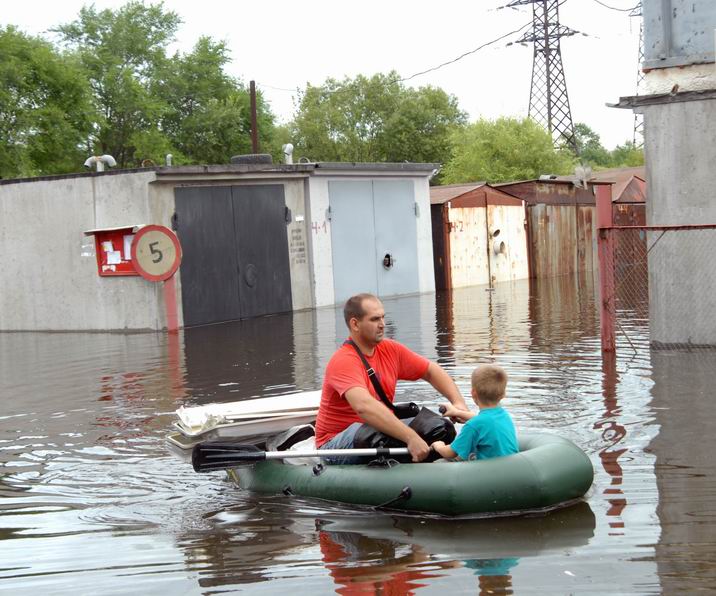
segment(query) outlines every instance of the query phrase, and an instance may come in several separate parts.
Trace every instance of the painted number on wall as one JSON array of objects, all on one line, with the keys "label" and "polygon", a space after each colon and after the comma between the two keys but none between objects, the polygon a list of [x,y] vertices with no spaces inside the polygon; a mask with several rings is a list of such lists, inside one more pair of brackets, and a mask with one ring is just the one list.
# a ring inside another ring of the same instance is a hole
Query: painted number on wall
[{"label": "painted number on wall", "polygon": [[327,224],[325,220],[323,220],[323,223],[315,221],[312,222],[312,229],[314,234],[318,234],[322,231],[327,234]]}]

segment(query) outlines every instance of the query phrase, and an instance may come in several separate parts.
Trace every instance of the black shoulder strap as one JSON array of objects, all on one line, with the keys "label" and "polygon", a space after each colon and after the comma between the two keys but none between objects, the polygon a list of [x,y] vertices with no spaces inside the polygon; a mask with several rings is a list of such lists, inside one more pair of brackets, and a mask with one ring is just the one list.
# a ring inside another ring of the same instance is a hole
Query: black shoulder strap
[{"label": "black shoulder strap", "polygon": [[365,368],[369,378],[378,396],[381,400],[390,410],[394,411],[395,407],[391,401],[387,397],[381,384],[378,376],[376,372],[369,364],[363,353],[355,342],[351,338],[344,343],[344,345],[351,345],[357,352]]}]

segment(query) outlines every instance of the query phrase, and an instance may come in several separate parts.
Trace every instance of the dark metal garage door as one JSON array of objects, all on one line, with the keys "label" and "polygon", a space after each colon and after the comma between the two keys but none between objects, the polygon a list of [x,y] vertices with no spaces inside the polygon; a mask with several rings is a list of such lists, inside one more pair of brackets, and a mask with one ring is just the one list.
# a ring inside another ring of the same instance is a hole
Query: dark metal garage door
[{"label": "dark metal garage door", "polygon": [[185,326],[200,325],[288,311],[292,310],[291,290],[284,190],[283,185],[255,185],[224,187],[184,187],[175,189],[177,232],[182,245],[183,257],[181,268],[182,300]]}]

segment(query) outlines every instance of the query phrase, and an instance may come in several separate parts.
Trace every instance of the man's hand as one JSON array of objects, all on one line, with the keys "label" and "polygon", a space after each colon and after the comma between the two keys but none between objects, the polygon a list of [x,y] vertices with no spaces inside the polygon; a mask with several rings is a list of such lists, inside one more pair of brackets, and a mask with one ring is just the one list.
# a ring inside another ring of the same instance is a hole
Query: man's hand
[{"label": "man's hand", "polygon": [[407,447],[414,463],[417,463],[427,458],[430,452],[430,448],[424,440],[418,435],[414,433],[414,435],[407,443]]}]

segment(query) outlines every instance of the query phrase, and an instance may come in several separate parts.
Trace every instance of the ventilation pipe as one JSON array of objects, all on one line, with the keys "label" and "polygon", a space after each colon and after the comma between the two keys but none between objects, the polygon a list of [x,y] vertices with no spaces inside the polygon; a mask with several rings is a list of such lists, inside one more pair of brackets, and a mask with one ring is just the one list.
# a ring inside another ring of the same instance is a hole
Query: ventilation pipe
[{"label": "ventilation pipe", "polygon": [[173,154],[169,153],[165,155],[165,165],[168,166],[172,166],[172,164]]},{"label": "ventilation pipe", "polygon": [[291,143],[287,143],[282,146],[283,153],[284,157],[284,162],[287,164],[293,164],[293,159],[292,155],[293,153],[294,147]]},{"label": "ventilation pipe", "polygon": [[110,155],[107,154],[99,156],[91,156],[84,162],[84,166],[90,170],[94,164],[97,172],[101,172],[105,170],[105,166],[110,167],[114,167],[117,165],[115,159]]}]

